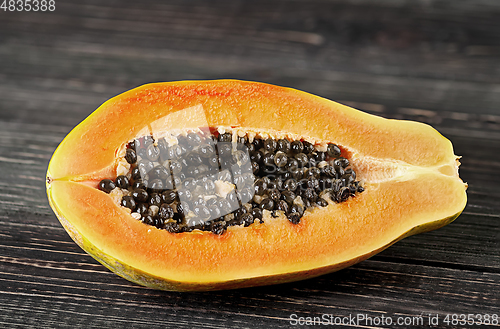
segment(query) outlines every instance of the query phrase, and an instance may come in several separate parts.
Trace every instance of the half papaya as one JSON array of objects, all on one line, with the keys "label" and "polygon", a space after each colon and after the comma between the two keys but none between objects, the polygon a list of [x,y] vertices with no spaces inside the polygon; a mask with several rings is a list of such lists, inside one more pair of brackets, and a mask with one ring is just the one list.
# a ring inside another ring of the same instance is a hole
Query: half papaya
[{"label": "half papaya", "polygon": [[[148,84],[124,93],[109,100],[69,133],[53,154],[47,173],[47,194],[51,206],[63,226],[78,245],[108,268],[126,279],[151,288],[182,291],[228,289],[287,282],[309,278],[345,268],[376,254],[404,237],[442,227],[455,219],[466,206],[466,186],[458,176],[459,163],[451,143],[430,126],[415,122],[383,119],[301,91],[260,83],[230,80],[190,81]],[[192,168],[203,159],[213,159],[214,166]],[[222,181],[221,174],[229,170],[229,183]],[[236,205],[228,211],[222,203]],[[214,151],[215,160],[205,154]],[[203,196],[195,199],[193,190]],[[187,173],[179,172],[180,167],[188,169]],[[173,161],[175,151],[179,158]]]}]

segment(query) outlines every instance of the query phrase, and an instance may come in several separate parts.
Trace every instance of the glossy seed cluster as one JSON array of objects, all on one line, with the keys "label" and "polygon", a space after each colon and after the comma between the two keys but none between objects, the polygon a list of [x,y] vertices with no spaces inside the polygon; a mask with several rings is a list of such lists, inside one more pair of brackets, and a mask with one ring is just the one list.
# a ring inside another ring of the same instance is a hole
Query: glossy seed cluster
[{"label": "glossy seed cluster", "polygon": [[239,136],[207,129],[176,136],[175,140],[162,138],[156,140],[151,136],[138,138],[128,144],[124,158],[131,167],[127,175],[118,175],[115,180],[105,179],[99,183],[99,189],[107,193],[121,192],[121,206],[129,208],[133,217],[147,224],[173,233],[188,232],[197,229],[222,235],[229,226],[238,225],[247,226],[264,222],[266,213],[273,217],[283,214],[294,224],[298,224],[305,211],[317,207],[326,207],[329,201],[342,202],[364,190],[346,158],[342,157],[341,150],[336,144],[329,144],[324,153],[307,141],[255,137],[250,143],[248,136]]}]

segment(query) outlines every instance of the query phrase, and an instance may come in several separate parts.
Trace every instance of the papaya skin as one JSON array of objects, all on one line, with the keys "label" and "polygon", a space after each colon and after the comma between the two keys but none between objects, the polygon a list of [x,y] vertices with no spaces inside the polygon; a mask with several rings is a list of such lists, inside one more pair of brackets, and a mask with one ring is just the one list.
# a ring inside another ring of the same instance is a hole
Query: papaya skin
[{"label": "papaya skin", "polygon": [[[50,204],[63,226],[79,246],[112,271],[129,280],[148,287],[167,290],[188,291],[230,289],[302,280],[345,268],[370,257],[405,237],[442,227],[457,218],[466,205],[466,186],[458,176],[458,162],[450,142],[430,126],[414,122],[383,119],[301,91],[259,83],[230,80],[190,81],[150,84],[128,91],[107,101],[67,136],[54,153],[47,172],[47,191]],[[340,145],[352,162],[359,178],[365,180],[365,192],[341,204],[330,203],[327,207],[307,211],[299,224],[293,225],[284,217],[245,227],[230,227],[223,236],[201,231],[173,234],[152,227],[132,218],[129,212],[115,203],[110,196],[95,188],[99,180],[116,176],[118,152],[129,141],[158,126],[167,131],[173,129],[196,128],[207,124],[212,127],[236,127],[259,131],[282,132],[316,141],[329,141]]]}]

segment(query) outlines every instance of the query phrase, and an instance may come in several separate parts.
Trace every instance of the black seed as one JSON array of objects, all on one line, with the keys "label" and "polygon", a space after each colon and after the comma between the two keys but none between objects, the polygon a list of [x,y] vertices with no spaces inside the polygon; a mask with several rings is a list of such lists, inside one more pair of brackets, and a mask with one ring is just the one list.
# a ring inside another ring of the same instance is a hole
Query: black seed
[{"label": "black seed", "polygon": [[349,185],[350,184],[356,180],[351,176],[353,175],[345,174],[341,177],[341,179],[345,179],[346,183],[345,186]]},{"label": "black seed", "polygon": [[307,182],[307,186],[315,190],[320,190],[319,180],[315,178],[311,177],[312,178],[309,178]]},{"label": "black seed", "polygon": [[337,159],[333,162],[338,166],[343,167],[344,169],[349,166],[349,161],[345,158],[341,157]]},{"label": "black seed", "polygon": [[147,155],[147,147],[142,147],[136,150],[136,153],[140,158],[145,159],[146,159]]},{"label": "black seed", "polygon": [[141,219],[141,221],[145,223],[146,224],[150,225],[154,225],[154,220],[152,216],[148,214],[144,215]]},{"label": "black seed", "polygon": [[264,180],[260,179],[256,181],[255,181],[254,185],[254,189],[255,195],[263,195],[264,193],[267,189],[267,185],[268,185]]},{"label": "black seed", "polygon": [[178,193],[178,197],[180,201],[184,202],[192,200],[193,197],[191,192],[190,190],[186,190],[182,189],[177,192]]},{"label": "black seed", "polygon": [[152,179],[148,186],[150,190],[155,192],[159,192],[164,189],[164,182],[160,179],[154,179],[153,181]]},{"label": "black seed", "polygon": [[307,155],[303,153],[299,153],[295,155],[295,159],[298,161],[299,167],[304,167],[309,163]]},{"label": "black seed", "polygon": [[302,153],[304,149],[303,143],[300,141],[293,141],[291,144],[290,148],[293,153],[298,154],[298,153]]},{"label": "black seed", "polygon": [[124,207],[131,209],[132,211],[135,209],[136,205],[136,203],[133,197],[131,196],[123,196],[121,201],[121,205]]},{"label": "black seed", "polygon": [[143,178],[154,168],[154,164],[152,162],[145,159],[143,159],[138,162],[138,166],[140,173],[141,177],[143,177]]},{"label": "black seed", "polygon": [[126,152],[125,157],[126,161],[130,164],[134,164],[137,160],[137,155],[135,151],[136,150],[131,149],[127,149]]},{"label": "black seed", "polygon": [[154,145],[152,144],[147,147],[147,151],[146,155],[149,160],[152,161],[157,161],[160,155],[160,150]]},{"label": "black seed", "polygon": [[277,205],[276,208],[277,210],[281,210],[285,212],[285,214],[288,213],[289,207],[288,203],[284,200],[280,200]]},{"label": "black seed", "polygon": [[238,136],[237,139],[237,143],[239,144],[243,144],[243,145],[247,143],[248,141],[248,137],[246,136],[241,136],[243,137]]},{"label": "black seed", "polygon": [[350,174],[354,181],[356,178],[356,173],[351,169],[349,168],[345,170],[345,172],[346,174]]},{"label": "black seed", "polygon": [[205,193],[208,194],[213,194],[215,191],[215,183],[211,180],[210,179],[203,183],[203,188]]},{"label": "black seed", "polygon": [[291,169],[290,172],[292,176],[295,180],[301,179],[303,176],[303,170],[298,168],[293,168],[295,169]]},{"label": "black seed", "polygon": [[197,182],[194,178],[190,177],[188,177],[182,182],[181,187],[187,190],[193,191],[196,187],[197,186]]},{"label": "black seed", "polygon": [[217,205],[221,211],[222,214],[225,215],[230,213],[232,209],[231,210],[231,205],[228,200],[220,198],[217,204]]},{"label": "black seed", "polygon": [[352,196],[353,195],[355,194],[357,190],[357,186],[355,184],[351,184],[347,187],[349,187],[349,190]]},{"label": "black seed", "polygon": [[277,150],[282,152],[287,153],[290,149],[290,142],[286,139],[279,139],[277,142]]},{"label": "black seed", "polygon": [[284,184],[282,179],[278,176],[273,180],[273,182],[275,187],[273,187],[280,191],[283,190],[283,184]]},{"label": "black seed", "polygon": [[162,202],[162,196],[156,193],[152,193],[150,194],[149,203],[150,205],[154,205],[159,207],[160,206]]},{"label": "black seed", "polygon": [[333,180],[330,178],[323,178],[319,179],[319,188],[320,190],[324,190],[327,189],[332,188],[333,184]]},{"label": "black seed", "polygon": [[149,206],[145,203],[139,203],[136,207],[135,211],[140,214],[143,215],[147,213],[149,208]]},{"label": "black seed", "polygon": [[178,144],[171,146],[168,150],[167,158],[172,160],[181,158],[184,155],[187,150],[182,146]]},{"label": "black seed", "polygon": [[234,213],[234,214],[236,217],[240,217],[249,212],[247,211],[246,207],[241,207],[237,209]]},{"label": "black seed", "polygon": [[254,144],[256,150],[258,150],[262,148],[263,148],[263,140],[260,138],[255,138],[252,143]]},{"label": "black seed", "polygon": [[247,152],[250,154],[254,152],[255,152],[256,148],[255,150],[255,145],[252,143],[247,143],[245,144]]},{"label": "black seed", "polygon": [[213,157],[215,154],[215,149],[212,144],[207,144],[202,146],[201,146],[198,151],[201,157],[206,158]]},{"label": "black seed", "polygon": [[306,170],[304,173],[304,178],[310,178],[312,177],[317,178],[319,177],[321,173],[319,169],[316,167],[312,167],[307,169]]},{"label": "black seed", "polygon": [[281,199],[285,201],[290,205],[292,205],[294,200],[296,197],[295,193],[294,193],[290,191],[283,191],[281,194]]},{"label": "black seed", "polygon": [[203,162],[203,161],[200,155],[195,153],[190,153],[189,155],[188,153],[186,160],[189,165],[198,166],[202,164]]},{"label": "black seed", "polygon": [[340,179],[336,179],[333,181],[332,188],[333,192],[336,193],[343,187],[342,181]]},{"label": "black seed", "polygon": [[168,231],[170,233],[177,233],[181,231],[181,229],[178,223],[174,222],[168,222],[164,224],[164,229]]},{"label": "black seed", "polygon": [[330,166],[331,165],[326,165],[324,168],[323,166],[322,173],[325,175],[329,177],[335,177],[335,171],[334,167]]},{"label": "black seed", "polygon": [[274,206],[274,202],[270,198],[266,198],[262,200],[260,205],[261,209],[269,210],[269,211],[273,210]]},{"label": "black seed", "polygon": [[184,179],[185,179],[185,175],[184,173],[180,173],[182,174],[174,175],[173,182],[173,187],[170,189],[176,188],[180,188],[182,183],[183,178],[179,177],[182,175],[184,175]]},{"label": "black seed", "polygon": [[[220,209],[216,205],[212,205],[208,207],[210,213],[210,217],[214,219],[222,216],[222,213]],[[210,200],[214,200],[216,199],[212,199]]]},{"label": "black seed", "polygon": [[269,152],[264,155],[262,161],[264,165],[269,166],[274,166],[275,162],[274,161],[274,157],[275,157],[273,153]]},{"label": "black seed", "polygon": [[147,189],[149,182],[147,179],[139,179],[133,182],[132,187],[134,189],[140,188],[141,189]]},{"label": "black seed", "polygon": [[284,167],[287,163],[288,158],[286,154],[281,152],[278,152],[274,158],[274,163],[279,167]]},{"label": "black seed", "polygon": [[211,198],[206,201],[206,206],[208,207],[213,206],[217,204],[217,198]]},{"label": "black seed", "polygon": [[201,136],[196,133],[190,132],[186,137],[187,143],[192,146],[194,147],[199,145],[201,142]]},{"label": "black seed", "polygon": [[317,195],[314,190],[315,189],[309,188],[307,188],[303,191],[302,196],[309,200],[314,201],[316,199]]},{"label": "black seed", "polygon": [[235,175],[233,181],[233,183],[239,188],[237,189],[243,188],[244,184],[244,179],[242,175]]},{"label": "black seed", "polygon": [[289,213],[291,214],[287,215],[288,220],[293,224],[298,224],[300,221],[301,217],[299,213],[293,212],[295,213]]},{"label": "black seed", "polygon": [[219,235],[222,235],[226,230],[226,222],[224,221],[220,221],[222,222],[216,222],[212,224],[211,229],[212,233]]},{"label": "black seed", "polygon": [[252,172],[255,174],[257,174],[258,173],[260,168],[258,163],[254,161],[252,161],[251,164],[252,168]]},{"label": "black seed", "polygon": [[281,195],[279,191],[275,188],[273,189],[268,190],[268,194],[269,198],[276,202],[280,199]]},{"label": "black seed", "polygon": [[168,160],[169,150],[169,148],[168,144],[164,138],[162,138],[162,139],[158,141],[158,145],[157,146],[160,152],[160,156],[161,162]]},{"label": "black seed", "polygon": [[239,207],[239,201],[237,195],[234,190],[230,192],[226,195],[226,198],[230,204],[231,205],[231,209],[235,209]]},{"label": "black seed", "polygon": [[289,179],[285,181],[283,186],[285,190],[291,191],[295,191],[297,188],[297,181],[294,179]]},{"label": "black seed", "polygon": [[[132,141],[127,144],[127,148],[130,149],[131,149],[135,150],[136,148],[136,140],[134,140]],[[139,146],[140,145],[137,145],[137,149]]]},{"label": "black seed", "polygon": [[185,202],[179,202],[177,205],[177,213],[184,215],[184,216],[187,215],[190,209],[189,203]]},{"label": "black seed", "polygon": [[294,203],[290,209],[290,213],[297,213],[302,217],[304,213],[304,209],[301,205],[295,204]]},{"label": "black seed", "polygon": [[120,188],[124,189],[128,189],[129,185],[129,181],[127,177],[123,175],[119,175],[116,179],[115,181],[115,185]]},{"label": "black seed", "polygon": [[253,218],[262,220],[262,218],[263,214],[262,209],[258,208],[252,208],[251,213],[253,217]]},{"label": "black seed", "polygon": [[335,166],[335,177],[338,179],[342,177],[345,173],[344,174],[344,169],[341,167],[339,167]]},{"label": "black seed", "polygon": [[208,164],[210,168],[214,168],[218,169],[219,165],[218,159],[217,156],[212,156],[214,157],[209,157],[208,160]]},{"label": "black seed", "polygon": [[193,208],[193,213],[198,217],[202,219],[206,219],[210,218],[211,214],[209,210],[206,206],[202,205],[198,205]]},{"label": "black seed", "polygon": [[149,196],[145,189],[134,189],[132,193],[131,194],[134,199],[138,202],[145,202],[147,201]]},{"label": "black seed", "polygon": [[326,154],[325,152],[317,151],[318,152],[314,153],[314,158],[318,163],[326,160]]},{"label": "black seed", "polygon": [[149,135],[144,137],[142,142],[144,143],[142,145],[145,147],[149,146],[149,145],[154,143],[154,139],[152,135]]},{"label": "black seed", "polygon": [[304,151],[302,151],[306,154],[309,154],[313,152],[315,149],[313,145],[313,144],[310,143],[306,141],[303,141]]},{"label": "black seed", "polygon": [[194,229],[194,227],[192,226],[181,226],[181,228],[180,232],[192,232]]},{"label": "black seed", "polygon": [[232,134],[230,133],[223,133],[225,134],[220,134],[218,138],[218,142],[226,143],[230,143],[232,140]]},{"label": "black seed", "polygon": [[281,178],[284,182],[285,181],[292,178],[292,174],[289,172],[288,171],[284,172],[281,176]]},{"label": "black seed", "polygon": [[357,192],[361,193],[365,190],[363,186],[359,185],[358,184]]},{"label": "black seed", "polygon": [[218,180],[226,182],[231,183],[232,179],[232,176],[230,171],[228,170],[224,170],[220,172],[219,172],[217,176],[217,178]]},{"label": "black seed", "polygon": [[141,174],[139,169],[138,167],[134,167],[132,170],[131,174],[131,178],[134,180],[140,179],[141,178]]},{"label": "black seed", "polygon": [[115,183],[112,180],[108,179],[104,179],[100,181],[99,185],[99,189],[104,192],[109,193],[116,187]]},{"label": "black seed", "polygon": [[241,215],[241,219],[246,227],[254,223],[254,219],[252,215],[248,213],[247,213],[242,216]]},{"label": "black seed", "polygon": [[224,158],[227,160],[231,158],[232,148],[231,143],[220,143],[218,144],[217,145],[217,149],[219,157]]},{"label": "black seed", "polygon": [[179,162],[175,160],[171,160],[170,163],[170,169],[174,175],[179,174],[182,170],[182,166]]},{"label": "black seed", "polygon": [[198,206],[205,205],[205,201],[203,197],[199,196],[193,198],[192,203],[194,206]]},{"label": "black seed", "polygon": [[165,203],[162,203],[159,209],[158,215],[160,218],[167,219],[173,218],[174,214],[174,211],[171,206]]},{"label": "black seed", "polygon": [[277,144],[276,140],[275,140],[271,138],[267,138],[264,142],[264,149],[268,152],[274,152],[276,150]]},{"label": "black seed", "polygon": [[288,158],[287,163],[285,167],[288,171],[289,170],[295,169],[299,167],[299,161],[298,163],[297,159],[293,158],[289,157],[291,158]]},{"label": "black seed", "polygon": [[249,160],[249,156],[247,152],[240,150],[239,150],[235,152],[234,156],[237,163],[241,166],[245,165]]},{"label": "black seed", "polygon": [[331,143],[329,144],[328,145],[327,150],[328,156],[333,157],[331,158],[336,158],[340,156],[341,155],[341,151],[339,147],[336,145]]},{"label": "black seed", "polygon": [[340,202],[346,201],[349,197],[350,195],[350,191],[348,187],[342,187],[337,194],[337,198],[339,201]]},{"label": "black seed", "polygon": [[255,151],[250,155],[250,159],[253,161],[258,163],[261,164],[264,156],[262,152],[260,151]]},{"label": "black seed", "polygon": [[316,200],[316,202],[319,206],[324,207],[328,206],[328,202],[324,199],[320,197]]}]

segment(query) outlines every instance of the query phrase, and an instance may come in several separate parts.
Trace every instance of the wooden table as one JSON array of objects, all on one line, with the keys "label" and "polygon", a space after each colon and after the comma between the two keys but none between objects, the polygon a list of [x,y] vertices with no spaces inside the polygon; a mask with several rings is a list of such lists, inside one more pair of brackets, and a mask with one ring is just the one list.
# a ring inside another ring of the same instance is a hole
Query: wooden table
[{"label": "wooden table", "polygon": [[[482,327],[451,322],[454,314],[475,315],[500,315],[500,174],[500,3],[496,1],[431,0],[427,1],[382,0],[377,2],[348,0],[274,1],[107,1],[56,1],[55,12],[12,12],[0,10],[0,289],[0,328],[118,328],[255,328],[314,327],[310,324],[293,326],[302,317],[324,317],[329,321],[344,321],[345,326],[357,326],[348,318],[372,317],[357,325],[371,328],[426,327],[438,320],[438,327],[446,327],[447,314],[450,327]],[[50,156],[63,137],[106,99],[146,82],[213,78],[239,78],[289,86],[333,99],[384,117],[411,119],[431,124],[453,142],[456,154],[462,155],[461,177],[469,183],[468,204],[462,215],[453,223],[439,230],[407,238],[371,259],[339,272],[306,281],[259,288],[203,293],[180,293],[156,291],[137,286],[109,272],[71,241],[47,203],[44,178]],[[409,325],[410,321],[418,321],[421,316],[424,325]],[[396,325],[399,318],[408,325]]]}]

